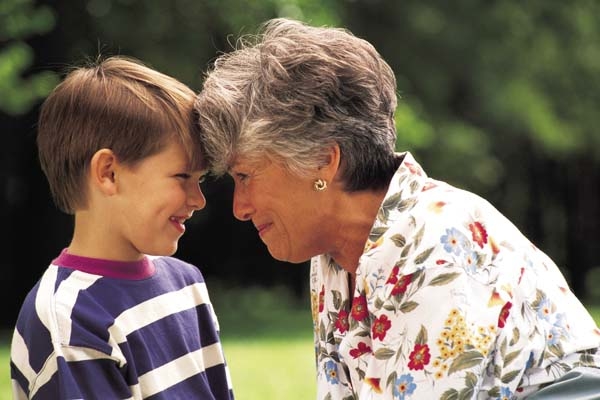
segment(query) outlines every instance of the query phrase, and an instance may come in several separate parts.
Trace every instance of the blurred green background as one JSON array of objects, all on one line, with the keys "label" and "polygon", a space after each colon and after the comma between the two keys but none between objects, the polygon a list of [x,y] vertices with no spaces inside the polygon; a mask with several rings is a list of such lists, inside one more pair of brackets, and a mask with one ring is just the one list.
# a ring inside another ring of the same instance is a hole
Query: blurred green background
[{"label": "blurred green background", "polygon": [[[53,257],[68,244],[73,222],[53,206],[44,177],[39,168],[35,148],[35,125],[40,104],[68,67],[99,55],[123,54],[137,58],[199,90],[204,72],[218,53],[227,52],[240,34],[252,33],[267,19],[284,15],[317,25],[342,26],[373,43],[396,73],[400,100],[397,114],[399,151],[410,150],[430,175],[482,195],[514,222],[535,244],[551,256],[563,270],[576,294],[587,304],[600,304],[599,240],[600,223],[600,1],[574,0],[569,2],[489,0],[422,1],[412,0],[101,0],[62,1],[0,0],[0,130],[4,142],[0,149],[0,213],[5,230],[1,243],[3,255],[1,328],[10,333],[23,298]],[[224,326],[224,338],[251,350],[252,337],[310,344],[308,264],[293,265],[272,260],[251,224],[238,222],[231,215],[231,181],[225,179],[204,183],[208,206],[194,217],[176,255],[200,267],[206,278]],[[266,302],[258,313],[234,311],[260,301]],[[265,306],[285,298],[289,307],[278,311]],[[272,367],[273,376],[282,373],[276,362]],[[270,323],[260,324],[266,312]],[[272,352],[283,351],[272,343]]]}]

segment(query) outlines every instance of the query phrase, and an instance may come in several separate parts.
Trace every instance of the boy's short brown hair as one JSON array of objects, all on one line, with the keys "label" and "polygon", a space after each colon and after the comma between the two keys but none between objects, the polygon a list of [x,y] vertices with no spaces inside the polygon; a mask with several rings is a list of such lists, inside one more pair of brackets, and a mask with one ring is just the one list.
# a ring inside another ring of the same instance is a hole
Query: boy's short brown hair
[{"label": "boy's short brown hair", "polygon": [[103,148],[110,148],[116,155],[120,163],[131,165],[142,159],[157,153],[167,145],[169,140],[175,140],[182,144],[188,155],[191,169],[200,169],[204,160],[193,120],[193,105],[195,94],[190,88],[175,79],[143,65],[139,60],[121,56],[114,56],[73,69],[48,97],[42,106],[38,123],[37,144],[41,166],[47,178],[54,201],[60,209],[70,214],[86,205],[87,188],[86,179],[90,161],[95,152]]}]

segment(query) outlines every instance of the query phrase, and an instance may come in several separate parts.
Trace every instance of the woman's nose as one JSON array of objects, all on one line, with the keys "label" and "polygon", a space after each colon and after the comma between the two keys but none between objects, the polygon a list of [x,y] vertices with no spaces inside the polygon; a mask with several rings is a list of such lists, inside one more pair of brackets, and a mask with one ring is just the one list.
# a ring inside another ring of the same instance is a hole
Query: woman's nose
[{"label": "woman's nose", "polygon": [[242,190],[239,190],[236,184],[234,191],[233,198],[233,213],[236,218],[242,221],[247,221],[251,219],[253,214],[254,210],[248,197],[246,194],[242,193]]},{"label": "woman's nose", "polygon": [[188,202],[190,206],[196,210],[202,210],[206,205],[206,200],[204,195],[199,184],[198,184],[193,188],[191,189],[191,193],[188,194]]}]

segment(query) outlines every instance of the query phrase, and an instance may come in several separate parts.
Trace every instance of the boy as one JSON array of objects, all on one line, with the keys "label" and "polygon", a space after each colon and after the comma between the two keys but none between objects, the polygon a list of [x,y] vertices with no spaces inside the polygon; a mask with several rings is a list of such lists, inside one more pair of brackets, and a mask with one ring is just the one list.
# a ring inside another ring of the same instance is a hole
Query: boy
[{"label": "boy", "polygon": [[95,64],[73,70],[45,101],[40,114],[37,139],[40,161],[57,206],[75,217],[74,233],[70,243],[52,263],[25,299],[16,324],[11,349],[11,374],[15,399],[233,399],[231,385],[218,334],[218,326],[202,275],[197,268],[172,257],[185,230],[185,221],[206,204],[198,182],[203,178],[201,150],[193,132],[192,111],[194,92],[185,85],[134,60],[121,57],[112,57]]}]

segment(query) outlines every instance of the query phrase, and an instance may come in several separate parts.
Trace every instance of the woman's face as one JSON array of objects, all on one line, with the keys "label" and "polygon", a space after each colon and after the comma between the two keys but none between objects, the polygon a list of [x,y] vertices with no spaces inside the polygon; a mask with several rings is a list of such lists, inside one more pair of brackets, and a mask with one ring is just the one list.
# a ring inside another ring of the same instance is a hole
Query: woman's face
[{"label": "woman's face", "polygon": [[240,157],[229,172],[234,181],[233,213],[237,219],[244,221],[251,220],[256,228],[260,237],[267,247],[270,253],[275,259],[296,263],[306,261],[311,257],[328,251],[328,238],[325,232],[322,204],[325,193],[314,191],[313,186],[315,178],[305,178],[294,175],[276,161],[266,161],[254,164]]}]

